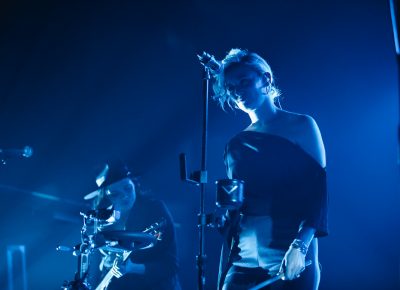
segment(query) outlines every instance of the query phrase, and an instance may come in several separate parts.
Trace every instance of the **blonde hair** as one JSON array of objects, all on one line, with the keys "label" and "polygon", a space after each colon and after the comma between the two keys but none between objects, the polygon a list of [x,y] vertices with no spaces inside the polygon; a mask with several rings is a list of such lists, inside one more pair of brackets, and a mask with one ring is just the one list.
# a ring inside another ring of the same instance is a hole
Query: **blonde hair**
[{"label": "blonde hair", "polygon": [[228,92],[225,81],[225,73],[227,69],[233,65],[240,64],[244,64],[252,68],[257,72],[261,74],[268,73],[271,77],[271,84],[270,88],[267,93],[270,98],[275,99],[280,96],[280,92],[275,85],[272,71],[269,65],[261,56],[256,53],[243,49],[233,48],[235,49],[231,49],[222,61],[222,67],[218,74],[215,75],[215,80],[213,84],[213,88],[214,94],[213,98],[218,101],[222,108],[224,109],[226,103],[231,109],[233,102],[233,98]]}]

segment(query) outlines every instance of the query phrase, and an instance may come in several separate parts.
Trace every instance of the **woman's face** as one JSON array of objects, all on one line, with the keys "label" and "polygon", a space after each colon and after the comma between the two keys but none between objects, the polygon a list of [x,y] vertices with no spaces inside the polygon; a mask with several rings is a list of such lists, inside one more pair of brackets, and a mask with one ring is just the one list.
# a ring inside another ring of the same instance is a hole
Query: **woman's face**
[{"label": "woman's face", "polygon": [[233,99],[238,108],[245,112],[252,111],[256,109],[263,104],[268,96],[266,92],[266,88],[268,84],[266,78],[263,78],[261,74],[248,65],[239,64],[229,67],[225,72],[225,87],[229,96]]},{"label": "woman's face", "polygon": [[106,189],[106,194],[111,201],[116,207],[121,208],[131,208],[136,200],[136,195],[135,188],[134,184],[130,178],[125,178],[108,186]]}]

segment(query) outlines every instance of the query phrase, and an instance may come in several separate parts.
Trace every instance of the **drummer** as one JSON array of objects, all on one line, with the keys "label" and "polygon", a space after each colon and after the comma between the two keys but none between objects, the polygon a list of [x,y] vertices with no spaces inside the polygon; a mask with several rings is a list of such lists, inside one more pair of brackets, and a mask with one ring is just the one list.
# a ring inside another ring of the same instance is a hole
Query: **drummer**
[{"label": "drummer", "polygon": [[[142,192],[138,177],[133,176],[124,162],[112,160],[106,164],[96,181],[100,189],[95,200],[96,208],[112,208],[114,213],[109,222],[103,227],[102,231],[115,230],[124,230],[135,233],[140,233],[153,224],[163,221],[163,226],[160,230],[161,238],[154,246],[142,249],[135,249],[125,262],[114,263],[111,270],[114,276],[120,279],[113,279],[107,289],[133,289],[150,290],[154,289],[177,290],[181,289],[178,277],[178,263],[175,234],[172,217],[164,202]],[[107,266],[112,266],[105,261],[104,269],[108,271]]]}]

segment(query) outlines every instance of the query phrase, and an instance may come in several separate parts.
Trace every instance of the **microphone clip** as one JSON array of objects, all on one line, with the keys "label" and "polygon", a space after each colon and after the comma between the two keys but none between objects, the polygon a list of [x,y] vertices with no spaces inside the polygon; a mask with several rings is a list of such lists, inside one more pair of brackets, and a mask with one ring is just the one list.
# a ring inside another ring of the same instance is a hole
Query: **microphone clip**
[{"label": "microphone clip", "polygon": [[204,52],[200,55],[198,54],[197,56],[200,62],[205,68],[207,70],[213,75],[215,76],[216,75],[220,72],[222,65],[222,64],[220,61],[216,60],[214,56],[206,52]]}]

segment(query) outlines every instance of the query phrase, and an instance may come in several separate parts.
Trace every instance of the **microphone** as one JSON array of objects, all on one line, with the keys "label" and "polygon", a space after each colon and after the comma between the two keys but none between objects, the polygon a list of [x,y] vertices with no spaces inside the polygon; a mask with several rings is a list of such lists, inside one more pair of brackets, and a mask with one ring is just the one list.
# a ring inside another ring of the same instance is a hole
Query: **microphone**
[{"label": "microphone", "polygon": [[208,68],[213,75],[215,75],[219,73],[222,67],[222,63],[220,61],[216,60],[214,56],[206,52],[204,52],[200,55],[197,55],[198,58],[200,62],[204,67]]},{"label": "microphone", "polygon": [[33,151],[32,147],[28,146],[26,146],[22,149],[0,149],[0,157],[3,158],[21,158],[19,157],[29,158],[33,155]]}]

